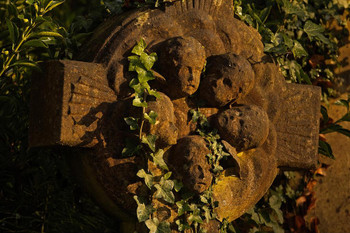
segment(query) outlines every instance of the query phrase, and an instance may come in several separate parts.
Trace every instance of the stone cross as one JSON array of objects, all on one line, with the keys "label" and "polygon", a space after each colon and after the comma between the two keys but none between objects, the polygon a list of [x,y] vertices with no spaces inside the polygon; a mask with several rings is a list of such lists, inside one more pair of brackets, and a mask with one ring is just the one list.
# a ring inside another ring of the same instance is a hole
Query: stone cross
[{"label": "stone cross", "polygon": [[[161,119],[167,124],[155,129],[166,146],[174,145],[174,153],[187,145],[190,149],[201,142],[194,138],[188,112],[194,106],[191,95],[198,96],[207,103],[201,110],[217,128],[228,150],[236,150],[240,153],[235,157],[240,167],[240,177],[222,176],[213,188],[214,198],[219,204],[215,211],[220,221],[224,219],[232,221],[256,204],[267,191],[280,169],[308,169],[314,167],[317,161],[320,100],[320,91],[318,87],[286,83],[278,68],[263,51],[263,46],[259,32],[233,17],[232,2],[220,0],[180,0],[167,4],[164,9],[137,10],[109,19],[99,27],[76,61],[51,61],[46,63],[44,75],[33,76],[30,122],[30,147],[61,146],[80,148],[72,157],[76,174],[82,178],[88,189],[105,209],[124,221],[130,221],[129,214],[134,212],[135,206],[133,195],[142,191],[140,180],[136,177],[138,158],[121,158],[120,152],[129,134],[123,124],[123,118],[130,110],[127,104],[130,99],[131,88],[127,87],[133,75],[128,70],[128,56],[138,40],[142,37],[148,45],[147,50],[156,52],[160,57],[153,71],[159,78],[153,83],[164,95],[163,102],[153,104],[160,111]],[[200,75],[207,61],[205,74]],[[163,219],[170,221],[171,215]],[[171,142],[169,135],[176,138]],[[199,193],[202,186],[198,186]]]}]

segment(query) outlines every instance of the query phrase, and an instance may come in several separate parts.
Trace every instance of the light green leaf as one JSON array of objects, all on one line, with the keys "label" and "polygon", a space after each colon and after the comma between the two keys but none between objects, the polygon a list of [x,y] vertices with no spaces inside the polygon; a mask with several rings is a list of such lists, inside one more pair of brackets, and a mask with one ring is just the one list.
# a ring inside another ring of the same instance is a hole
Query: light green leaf
[{"label": "light green leaf", "polygon": [[154,218],[146,221],[145,223],[147,227],[150,231],[150,233],[171,233],[171,231],[170,224],[167,222],[158,222],[160,221],[156,218]]},{"label": "light green leaf", "polygon": [[174,186],[174,182],[170,180],[164,180],[163,176],[160,183],[155,185],[154,187],[157,189],[155,196],[156,198],[165,200],[166,201],[171,204],[174,203],[175,199],[175,197],[172,191],[172,190]]},{"label": "light green leaf", "polygon": [[294,40],[294,46],[292,50],[293,54],[295,58],[299,58],[304,56],[308,56],[308,54],[306,50],[305,50],[301,44],[301,43],[296,40]]},{"label": "light green leaf", "polygon": [[143,69],[139,68],[136,68],[136,72],[138,72],[138,79],[140,83],[145,83],[151,80],[154,80],[155,78],[152,72],[151,71],[147,71]]},{"label": "light green leaf", "polygon": [[45,7],[45,11],[48,12],[55,8],[65,2],[63,1],[52,1]]},{"label": "light green leaf", "polygon": [[139,222],[143,222],[149,219],[149,218],[153,211],[153,209],[151,205],[146,205],[144,201],[139,198],[138,196],[134,196],[134,200],[136,201],[138,206],[137,207],[137,217]]},{"label": "light green leaf", "polygon": [[153,159],[153,161],[156,165],[164,170],[169,170],[168,167],[164,161],[163,157],[164,153],[164,150],[161,149],[159,150],[154,154],[152,153],[151,155]]},{"label": "light green leaf", "polygon": [[141,141],[142,143],[147,144],[152,151],[155,152],[155,143],[157,139],[157,136],[155,135],[146,135],[148,136],[143,135]]},{"label": "light green leaf", "polygon": [[133,101],[133,106],[140,107],[144,107],[146,108],[148,106],[146,101],[142,101],[144,100],[142,99],[138,96],[135,96],[134,100]]},{"label": "light green leaf", "polygon": [[133,49],[132,52],[134,54],[141,56],[141,55],[144,51],[147,46],[144,40],[142,38]]},{"label": "light green leaf", "polygon": [[147,174],[144,169],[142,169],[138,171],[137,176],[144,179],[145,183],[149,189],[151,189],[153,185],[153,176],[151,174]]},{"label": "light green leaf", "polygon": [[149,71],[153,66],[157,59],[157,55],[154,53],[153,53],[149,55],[147,53],[143,52],[142,52],[140,56],[141,61],[145,68]]},{"label": "light green leaf", "polygon": [[41,32],[33,33],[28,37],[31,38],[35,38],[46,37],[50,37],[63,38],[63,37],[60,33],[49,31],[43,31]]},{"label": "light green leaf", "polygon": [[144,113],[144,118],[150,122],[148,123],[155,124],[156,124],[156,119],[158,115],[157,114],[157,113],[152,110],[153,111],[151,111],[148,113]]}]

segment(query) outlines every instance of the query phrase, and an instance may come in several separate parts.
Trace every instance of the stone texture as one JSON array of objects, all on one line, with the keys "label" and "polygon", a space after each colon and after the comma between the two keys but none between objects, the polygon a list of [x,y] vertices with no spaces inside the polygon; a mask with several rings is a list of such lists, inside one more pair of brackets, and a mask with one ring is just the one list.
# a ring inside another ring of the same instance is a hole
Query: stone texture
[{"label": "stone texture", "polygon": [[95,131],[99,124],[100,119],[106,111],[108,104],[116,100],[115,94],[109,87],[106,78],[105,70],[102,65],[76,61],[51,61],[46,64],[45,69],[45,75],[38,75],[32,78],[31,106],[30,117],[29,143],[31,147],[38,146],[51,146],[55,145],[76,146],[91,147],[97,143],[97,136],[89,133]]}]

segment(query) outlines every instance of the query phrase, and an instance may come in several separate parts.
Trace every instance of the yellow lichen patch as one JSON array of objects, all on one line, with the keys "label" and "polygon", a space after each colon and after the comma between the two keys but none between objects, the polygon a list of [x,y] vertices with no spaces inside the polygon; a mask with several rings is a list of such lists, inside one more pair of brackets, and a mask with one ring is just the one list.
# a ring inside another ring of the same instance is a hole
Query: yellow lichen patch
[{"label": "yellow lichen patch", "polygon": [[232,176],[225,176],[224,171],[223,173],[219,178],[218,182],[217,183],[213,185],[213,192],[214,200],[219,202],[219,204],[215,211],[220,221],[222,221],[225,217],[228,221],[232,221],[238,216],[240,216],[240,209],[234,208],[236,207],[234,201],[236,195],[237,195],[232,189],[232,188],[236,183],[236,185],[240,183],[240,179],[238,177]]},{"label": "yellow lichen patch", "polygon": [[250,150],[237,153],[237,156],[241,158],[245,156],[248,156],[252,154],[256,151],[256,149],[252,149]]},{"label": "yellow lichen patch", "polygon": [[148,23],[148,19],[150,18],[149,12],[145,12],[147,13],[142,13],[137,19],[136,25],[142,27],[147,21]]}]

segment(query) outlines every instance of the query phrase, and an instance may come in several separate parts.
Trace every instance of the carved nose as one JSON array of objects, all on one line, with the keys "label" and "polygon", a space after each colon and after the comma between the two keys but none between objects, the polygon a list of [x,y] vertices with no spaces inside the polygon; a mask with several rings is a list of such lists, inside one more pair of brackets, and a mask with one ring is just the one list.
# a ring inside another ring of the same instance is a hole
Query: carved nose
[{"label": "carved nose", "polygon": [[202,167],[198,165],[197,164],[194,168],[194,174],[200,179],[204,179],[204,173]]}]

